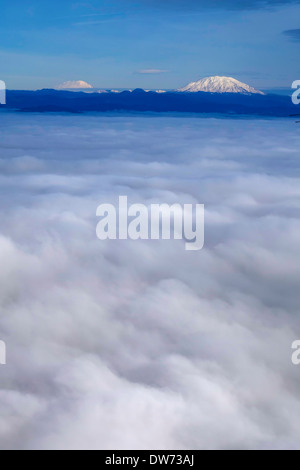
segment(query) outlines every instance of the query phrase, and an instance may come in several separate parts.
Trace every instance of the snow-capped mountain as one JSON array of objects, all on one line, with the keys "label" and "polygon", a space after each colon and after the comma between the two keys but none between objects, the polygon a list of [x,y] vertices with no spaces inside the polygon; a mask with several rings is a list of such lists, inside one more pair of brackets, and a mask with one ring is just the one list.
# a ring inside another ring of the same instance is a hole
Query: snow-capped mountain
[{"label": "snow-capped mountain", "polygon": [[228,93],[251,94],[257,94],[264,95],[264,93],[253,88],[248,85],[241,82],[231,77],[221,77],[217,76],[215,77],[210,77],[202,79],[196,82],[191,83],[185,87],[177,90],[177,91],[182,92],[198,92],[221,93]]},{"label": "snow-capped mountain", "polygon": [[79,80],[77,81],[69,81],[65,82],[57,87],[57,89],[61,90],[78,89],[93,89],[93,86],[84,81]]}]

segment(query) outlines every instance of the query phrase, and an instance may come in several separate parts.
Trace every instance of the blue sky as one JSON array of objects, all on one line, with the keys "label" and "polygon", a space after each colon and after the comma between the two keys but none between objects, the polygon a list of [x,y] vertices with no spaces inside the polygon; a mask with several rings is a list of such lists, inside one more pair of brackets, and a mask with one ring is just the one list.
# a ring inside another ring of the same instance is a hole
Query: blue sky
[{"label": "blue sky", "polygon": [[8,88],[27,89],[54,87],[67,80],[84,80],[96,87],[111,88],[175,88],[208,75],[230,75],[259,88],[290,87],[292,81],[300,78],[299,62],[300,44],[300,1],[252,0],[139,0],[81,1],[35,0],[26,2],[22,0],[4,1],[1,6],[0,29],[0,41],[1,79],[6,81]]}]

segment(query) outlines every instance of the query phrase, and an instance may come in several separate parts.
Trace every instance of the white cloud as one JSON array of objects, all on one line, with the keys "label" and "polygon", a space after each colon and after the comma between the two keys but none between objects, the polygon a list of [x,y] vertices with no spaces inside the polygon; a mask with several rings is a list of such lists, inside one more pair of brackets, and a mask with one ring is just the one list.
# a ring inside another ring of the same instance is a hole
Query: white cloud
[{"label": "white cloud", "polygon": [[[3,120],[0,160],[1,213],[0,232],[0,339],[7,343],[7,366],[1,367],[0,440],[2,449],[129,449],[299,448],[300,428],[299,370],[291,364],[291,343],[300,336],[298,323],[300,294],[298,289],[300,237],[299,205],[300,201],[298,153],[300,137],[291,122],[164,117],[60,116],[6,114]],[[100,242],[96,237],[96,208],[100,203],[117,201],[119,194],[127,194],[131,202],[197,202],[206,204],[206,248],[200,253],[186,253],[180,241]]]},{"label": "white cloud", "polygon": [[151,76],[151,74],[155,75],[156,74],[161,74],[169,72],[167,70],[155,69],[143,69],[138,71],[138,74],[146,74],[144,75],[150,74]]}]

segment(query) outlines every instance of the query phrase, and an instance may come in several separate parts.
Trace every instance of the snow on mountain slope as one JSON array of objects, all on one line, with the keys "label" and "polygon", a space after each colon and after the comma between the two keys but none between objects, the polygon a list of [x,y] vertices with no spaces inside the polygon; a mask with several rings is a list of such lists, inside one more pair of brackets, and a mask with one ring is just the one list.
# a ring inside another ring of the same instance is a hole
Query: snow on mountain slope
[{"label": "snow on mountain slope", "polygon": [[69,81],[65,82],[57,87],[57,89],[61,90],[76,89],[92,89],[93,87],[93,86],[84,81],[78,80],[80,81]]},{"label": "snow on mountain slope", "polygon": [[264,93],[253,88],[248,85],[241,82],[231,77],[221,77],[217,76],[215,77],[210,77],[202,79],[196,82],[191,83],[185,87],[177,90],[177,91],[182,92],[198,92],[223,93],[229,93],[252,94],[259,94],[264,95]]}]

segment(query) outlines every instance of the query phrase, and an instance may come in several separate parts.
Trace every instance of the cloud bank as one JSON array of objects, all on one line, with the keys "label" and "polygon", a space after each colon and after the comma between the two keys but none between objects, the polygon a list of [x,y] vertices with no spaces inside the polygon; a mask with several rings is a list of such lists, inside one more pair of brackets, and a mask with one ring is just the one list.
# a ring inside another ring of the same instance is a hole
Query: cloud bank
[{"label": "cloud bank", "polygon": [[[3,114],[0,162],[1,203],[0,240],[0,339],[7,343],[7,366],[1,367],[0,412],[0,449],[294,449],[299,448],[300,379],[299,370],[291,364],[291,343],[299,338],[300,212],[299,134],[291,121],[224,120],[175,117],[60,116]],[[96,208],[100,203],[117,201],[118,196],[126,194],[132,203],[206,203],[206,246],[202,252],[191,254],[184,250],[183,241],[116,241],[100,242],[96,237]]]}]

